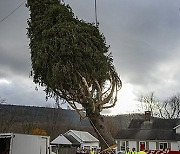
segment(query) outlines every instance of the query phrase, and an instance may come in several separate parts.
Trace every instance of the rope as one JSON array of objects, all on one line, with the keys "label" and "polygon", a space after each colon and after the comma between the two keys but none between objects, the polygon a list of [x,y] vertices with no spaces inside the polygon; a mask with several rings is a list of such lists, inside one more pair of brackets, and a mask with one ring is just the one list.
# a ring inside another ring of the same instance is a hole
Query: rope
[{"label": "rope", "polygon": [[0,24],[2,22],[15,12],[17,10],[26,2],[26,0],[22,3],[15,9],[9,14],[7,16],[0,20]]},{"label": "rope", "polygon": [[[109,145],[100,133],[90,118],[89,117],[89,121],[90,121],[92,125],[95,129],[104,142],[108,147],[109,148],[111,147]],[[115,154],[115,152],[113,150],[112,152]]]}]

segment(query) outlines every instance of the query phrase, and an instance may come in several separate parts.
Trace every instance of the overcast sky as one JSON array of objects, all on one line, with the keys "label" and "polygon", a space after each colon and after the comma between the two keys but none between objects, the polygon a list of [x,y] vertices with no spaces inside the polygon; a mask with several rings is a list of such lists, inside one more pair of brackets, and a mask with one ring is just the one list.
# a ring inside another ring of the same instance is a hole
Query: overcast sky
[{"label": "overcast sky", "polygon": [[[176,93],[180,92],[180,8],[180,0],[97,0],[97,6],[98,20],[100,24],[100,31],[105,35],[108,46],[109,45],[113,55],[115,68],[120,76],[123,83],[123,88],[120,90],[117,105],[112,109],[105,112],[116,114],[128,112],[135,110],[137,99],[140,95],[144,95],[153,92],[160,99],[164,99]],[[45,101],[45,94],[41,88],[37,91],[35,89],[35,85],[29,76],[31,69],[30,51],[28,47],[29,41],[26,35],[27,21],[29,17],[28,9],[23,5],[7,18],[0,23],[0,97],[5,99],[8,104],[30,105],[41,106],[47,106],[54,103],[54,100]],[[88,22],[95,22],[94,4],[94,0],[63,0],[71,6],[76,16]],[[21,4],[25,0],[0,0],[0,21]],[[64,106],[66,109],[67,105]]]}]

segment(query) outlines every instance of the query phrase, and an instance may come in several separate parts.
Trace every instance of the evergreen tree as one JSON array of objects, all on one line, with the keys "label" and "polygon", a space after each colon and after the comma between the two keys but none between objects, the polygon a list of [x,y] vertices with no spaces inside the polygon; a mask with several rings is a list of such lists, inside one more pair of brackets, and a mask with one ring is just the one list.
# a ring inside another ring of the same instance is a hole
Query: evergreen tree
[{"label": "evergreen tree", "polygon": [[[106,129],[103,118],[100,113],[103,109],[113,107],[117,100],[117,93],[121,85],[121,81],[114,67],[112,57],[109,48],[106,44],[104,36],[100,33],[98,28],[94,24],[88,23],[75,17],[73,12],[70,6],[56,0],[28,0],[27,5],[30,10],[30,18],[28,21],[28,36],[30,39],[30,43],[32,67],[32,74],[34,82],[45,87],[46,97],[54,97],[58,101],[62,99],[66,100],[71,106],[74,109],[79,113],[83,110],[86,112],[86,116],[88,117],[98,136],[102,149],[115,145],[115,143],[110,133]],[[77,104],[79,104],[83,107],[79,108]]]}]

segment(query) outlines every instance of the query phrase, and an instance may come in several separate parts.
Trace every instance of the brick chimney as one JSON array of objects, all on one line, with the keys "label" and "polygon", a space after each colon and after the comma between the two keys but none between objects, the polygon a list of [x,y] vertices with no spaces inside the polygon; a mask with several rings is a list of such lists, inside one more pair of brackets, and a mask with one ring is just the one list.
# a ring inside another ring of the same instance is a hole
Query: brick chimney
[{"label": "brick chimney", "polygon": [[151,119],[151,111],[145,111],[145,119],[146,121],[150,121]]}]

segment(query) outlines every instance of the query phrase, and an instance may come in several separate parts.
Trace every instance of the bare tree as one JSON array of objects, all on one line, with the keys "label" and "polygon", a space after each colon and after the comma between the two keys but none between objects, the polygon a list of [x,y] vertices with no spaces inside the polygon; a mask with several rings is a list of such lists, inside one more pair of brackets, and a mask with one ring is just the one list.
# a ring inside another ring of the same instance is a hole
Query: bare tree
[{"label": "bare tree", "polygon": [[105,119],[105,123],[107,127],[107,129],[111,134],[113,137],[122,129],[121,123],[120,122],[116,123],[118,122],[114,119],[116,118],[112,116],[108,116],[103,119]]},{"label": "bare tree", "polygon": [[6,110],[3,108],[3,104],[6,104],[6,99],[2,98],[4,99],[0,98],[0,118],[1,116],[0,121],[0,132],[9,132],[16,121],[16,116],[13,114],[17,111],[13,109],[11,109]]},{"label": "bare tree", "polygon": [[145,111],[151,111],[153,117],[158,117],[166,119],[172,119],[179,118],[180,116],[180,95],[179,93],[168,98],[163,101],[160,101],[155,97],[153,92],[148,95],[142,96],[139,99],[140,104],[138,108],[138,109],[142,114]]},{"label": "bare tree", "polygon": [[155,115],[156,117],[161,115],[159,113],[161,106],[160,101],[155,97],[154,92],[151,92],[151,93],[144,96],[142,96],[144,95],[140,96],[139,100],[140,104],[138,107],[138,111],[141,113],[144,113],[144,111],[151,111],[151,115],[154,117]]},{"label": "bare tree", "polygon": [[19,111],[19,115],[20,114],[22,118],[21,119],[21,125],[22,133],[31,133],[33,129],[37,127],[36,121],[37,119],[37,112],[33,111],[30,116],[28,113],[27,115],[27,110],[25,109],[23,109]]},{"label": "bare tree", "polygon": [[0,104],[6,104],[6,99],[0,97]]},{"label": "bare tree", "polygon": [[172,119],[179,118],[180,116],[180,94],[175,94],[177,95],[174,95],[165,100],[161,105],[160,109],[159,107],[159,112],[161,117],[167,119]]},{"label": "bare tree", "polygon": [[60,128],[60,122],[62,119],[63,118],[62,113],[62,109],[60,108],[52,108],[48,114],[47,115],[46,126],[46,130],[48,134],[51,134],[51,137],[56,137],[54,136],[58,135],[59,130],[57,129]]},{"label": "bare tree", "polygon": [[13,115],[11,114],[13,113],[8,113],[8,116],[7,113],[3,112],[5,111],[0,111],[0,118],[1,116],[0,123],[0,132],[9,132],[9,131],[15,122],[15,119]]}]

